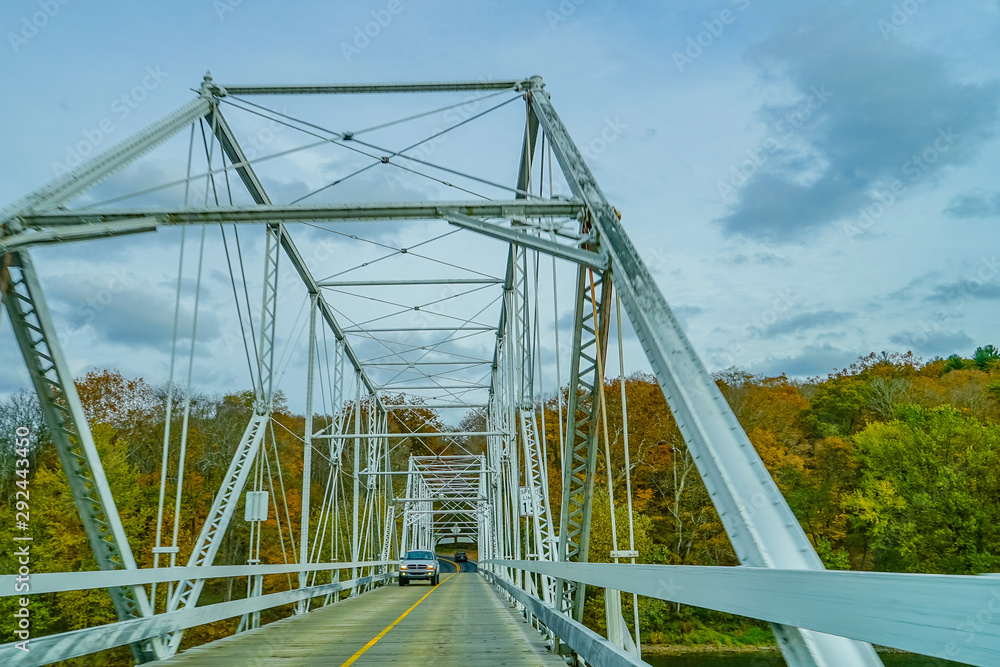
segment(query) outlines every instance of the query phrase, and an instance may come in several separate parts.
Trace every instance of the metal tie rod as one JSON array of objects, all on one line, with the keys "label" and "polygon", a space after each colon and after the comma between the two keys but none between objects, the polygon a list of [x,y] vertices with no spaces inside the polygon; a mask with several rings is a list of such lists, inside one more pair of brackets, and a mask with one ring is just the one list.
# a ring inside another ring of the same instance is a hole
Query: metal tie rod
[{"label": "metal tie rod", "polygon": [[321,287],[342,287],[365,286],[399,286],[442,285],[489,284],[502,284],[505,280],[498,278],[443,278],[439,279],[386,280],[356,281],[330,281],[317,283]]},{"label": "metal tie rod", "polygon": [[436,433],[432,432],[416,433],[392,433],[370,434],[348,434],[326,435],[314,435],[312,439],[337,439],[392,438],[425,437],[455,437],[478,436],[497,436],[508,435],[504,432],[500,431],[484,431],[480,432],[450,432]]},{"label": "metal tie rod", "polygon": [[386,405],[385,410],[422,409],[420,408],[430,409],[476,408],[486,408],[489,404],[481,403],[429,403],[425,404],[412,404]]},{"label": "metal tie rod", "polygon": [[437,327],[424,327],[416,328],[412,327],[398,328],[350,328],[344,329],[345,333],[359,334],[366,333],[384,333],[407,332],[414,333],[430,331],[495,331],[497,327],[489,325],[477,325],[473,326]]},{"label": "metal tie rod", "polygon": [[493,362],[489,360],[455,361],[438,361],[392,362],[380,362],[373,360],[360,362],[364,365],[375,367],[394,366],[411,367],[429,365],[481,365],[492,364]]}]

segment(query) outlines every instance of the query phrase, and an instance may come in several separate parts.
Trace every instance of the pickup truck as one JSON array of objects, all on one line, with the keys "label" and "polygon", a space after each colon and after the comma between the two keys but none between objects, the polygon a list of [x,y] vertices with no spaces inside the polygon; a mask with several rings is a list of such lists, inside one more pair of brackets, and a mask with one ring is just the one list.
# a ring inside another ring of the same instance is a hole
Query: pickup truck
[{"label": "pickup truck", "polygon": [[423,550],[412,550],[405,553],[400,561],[398,582],[400,586],[406,586],[411,580],[424,579],[429,580],[432,586],[439,584],[440,565],[433,551]]}]

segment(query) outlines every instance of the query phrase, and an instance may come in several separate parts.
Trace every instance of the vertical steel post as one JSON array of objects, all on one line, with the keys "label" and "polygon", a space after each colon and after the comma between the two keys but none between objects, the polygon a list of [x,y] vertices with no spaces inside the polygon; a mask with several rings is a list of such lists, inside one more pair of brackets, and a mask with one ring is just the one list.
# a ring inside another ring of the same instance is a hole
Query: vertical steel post
[{"label": "vertical steel post", "polygon": [[279,269],[282,227],[278,225],[268,225],[266,233],[265,263],[262,302],[262,310],[259,353],[258,358],[262,367],[258,375],[260,379],[258,413],[271,413],[273,399],[273,380],[277,310],[277,285]]},{"label": "vertical steel post", "polygon": [[[318,295],[314,294],[310,296],[310,310],[306,400],[306,409],[303,444],[303,480],[301,510],[300,543],[300,561],[308,566],[309,560],[310,501],[311,497],[312,453],[314,376],[316,351],[316,328],[318,307],[317,303]],[[299,576],[299,587],[305,587],[307,583],[307,574],[304,570]]]},{"label": "vertical steel post", "polygon": [[[360,461],[361,433],[361,382],[360,373],[356,373],[356,388],[354,424],[353,453],[353,486],[352,509],[352,562],[358,562],[360,553],[359,532]],[[355,565],[352,569],[352,579],[358,579],[358,569]],[[354,586],[351,593],[352,597],[358,594],[358,587]]]}]

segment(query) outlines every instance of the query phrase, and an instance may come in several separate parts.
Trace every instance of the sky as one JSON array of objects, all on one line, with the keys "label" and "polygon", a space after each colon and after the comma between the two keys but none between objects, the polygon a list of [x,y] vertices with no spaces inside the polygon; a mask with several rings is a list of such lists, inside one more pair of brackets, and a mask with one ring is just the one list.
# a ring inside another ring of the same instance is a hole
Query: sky
[{"label": "sky", "polygon": [[[1000,2],[982,0],[837,2],[730,0],[715,2],[601,2],[597,0],[456,3],[188,0],[160,3],[11,0],[0,6],[0,75],[7,96],[0,108],[0,208],[48,182],[82,153],[104,149],[191,100],[208,69],[217,83],[318,83],[545,78],[546,90],[709,371],[739,367],[754,373],[802,378],[825,374],[871,351],[912,351],[924,358],[971,354],[978,345],[999,344],[1000,100]],[[111,367],[154,384],[186,375],[201,229],[188,228],[177,356],[170,355],[181,230],[33,250],[73,373]],[[192,383],[205,392],[226,392],[249,384],[222,236],[207,230]],[[422,150],[425,157],[499,182],[514,179],[524,110],[514,101]],[[444,222],[386,226],[307,227],[294,231],[320,278],[379,256],[377,242],[396,249],[455,230]],[[406,276],[450,260],[502,278],[503,256],[497,245],[462,232],[429,245],[435,261],[400,257],[350,274],[353,279]],[[404,116],[404,105],[369,97],[360,100],[260,99],[260,103],[340,132]],[[355,156],[316,151],[260,167],[275,201],[290,202],[360,164]],[[310,202],[471,197],[449,187],[404,173],[371,170]],[[89,193],[74,206],[88,205],[183,177],[189,138],[185,134]],[[294,404],[301,400],[306,360],[301,342],[303,294],[292,291],[281,309],[282,384]],[[302,134],[239,108],[223,109],[252,151],[268,154],[300,145]],[[0,322],[0,394],[28,384],[6,315]],[[509,99],[474,101],[465,93],[453,113],[430,115],[409,129],[419,138]],[[241,230],[251,307],[259,308],[262,231]],[[356,322],[379,315],[384,303],[327,293],[345,319]],[[448,298],[449,308],[494,293],[489,286],[464,297],[454,288],[401,298],[408,302]],[[165,205],[181,200],[177,186],[117,205]],[[634,335],[626,328],[626,371],[647,369]],[[566,334],[569,297],[545,315]],[[456,348],[475,356],[490,351],[493,342],[469,338]],[[391,128],[378,139],[398,147],[408,136]],[[433,109],[422,97],[408,109]],[[558,282],[573,278],[562,266]]]}]

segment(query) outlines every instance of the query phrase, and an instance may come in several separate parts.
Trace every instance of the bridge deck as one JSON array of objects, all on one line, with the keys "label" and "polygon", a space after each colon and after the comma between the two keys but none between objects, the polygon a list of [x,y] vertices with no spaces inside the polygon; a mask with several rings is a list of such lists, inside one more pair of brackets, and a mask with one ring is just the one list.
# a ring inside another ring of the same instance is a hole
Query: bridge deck
[{"label": "bridge deck", "polygon": [[358,598],[346,600],[300,617],[288,618],[245,633],[191,649],[170,659],[149,664],[157,666],[225,667],[299,667],[351,665],[430,665],[441,667],[453,665],[564,666],[564,661],[547,651],[542,639],[499,595],[483,578],[473,572],[461,572],[446,579],[381,638],[350,663],[351,658],[433,589],[427,583],[412,583],[408,586],[389,585]]}]

